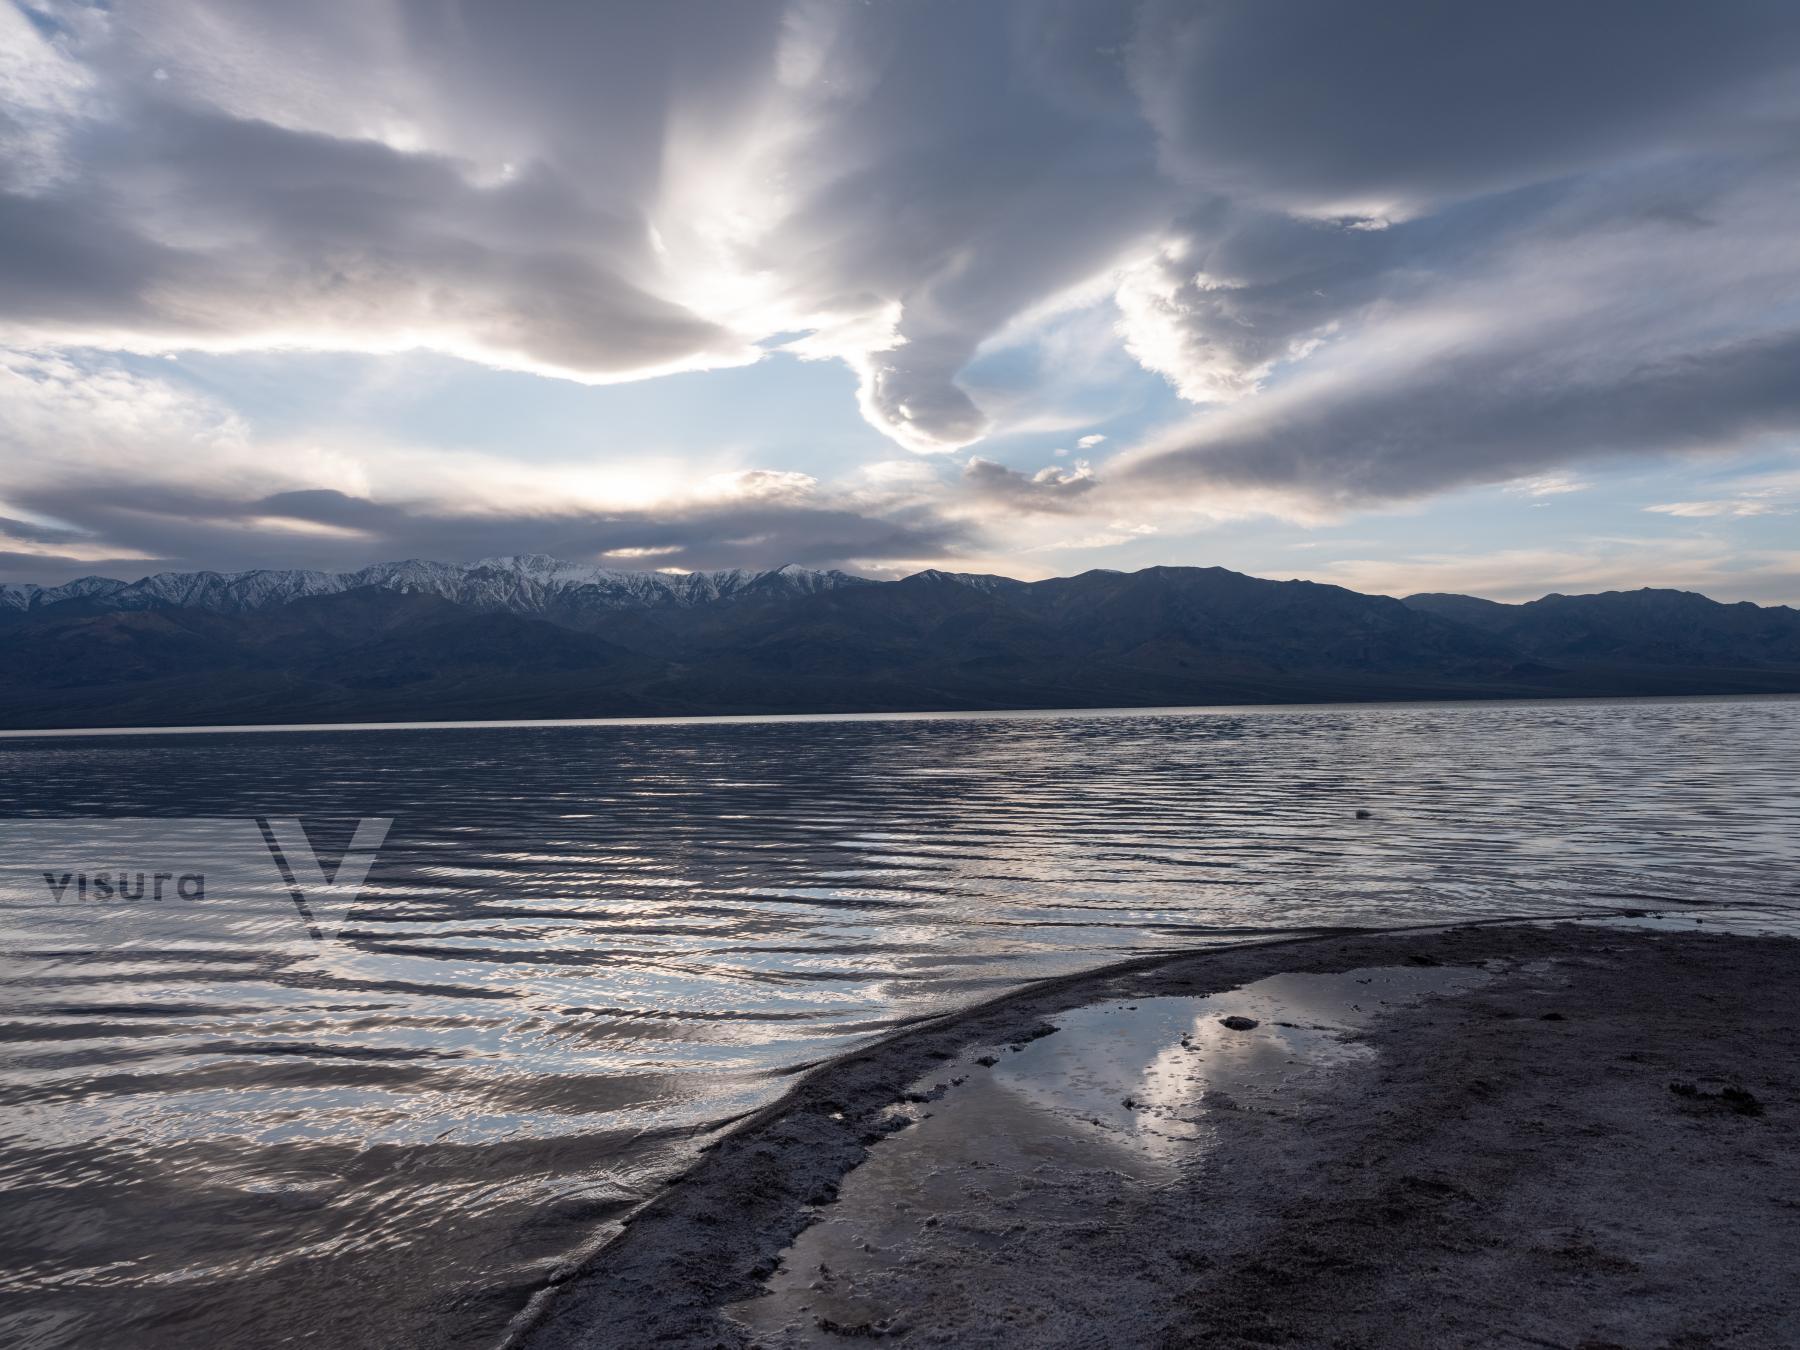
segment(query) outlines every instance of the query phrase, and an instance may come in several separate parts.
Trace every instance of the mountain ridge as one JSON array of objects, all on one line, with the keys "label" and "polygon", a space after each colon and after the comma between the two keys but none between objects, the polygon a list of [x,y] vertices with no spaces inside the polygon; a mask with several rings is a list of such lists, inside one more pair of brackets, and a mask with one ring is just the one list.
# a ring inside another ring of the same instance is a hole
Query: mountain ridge
[{"label": "mountain ridge", "polygon": [[1035,582],[930,569],[890,583],[797,567],[683,574],[632,572],[521,554],[464,565],[411,560],[348,572],[165,573],[133,583],[88,577],[59,588],[0,588],[0,724],[20,727],[684,714],[1177,705],[1642,694],[1800,692],[1800,613],[1789,607],[1718,603],[1696,593],[1653,590],[1548,597],[1515,605],[1455,595],[1371,596],[1323,582],[1266,580],[1216,567],[1153,567],[1130,573],[1103,569]]},{"label": "mountain ridge", "polygon": [[[894,585],[834,569],[818,570],[791,563],[768,569],[733,568],[690,572],[606,567],[538,554],[498,555],[463,564],[415,558],[377,563],[338,574],[314,569],[248,569],[237,572],[204,571],[152,573],[132,581],[90,574],[56,586],[0,582],[0,611],[37,608],[69,599],[111,599],[120,607],[159,602],[226,610],[256,608],[316,594],[333,594],[368,585],[438,594],[465,604],[481,595],[455,595],[456,583],[513,576],[555,591],[613,587],[614,594],[660,599],[667,597],[689,604],[739,594],[757,583],[786,582],[775,588],[798,594],[847,585]],[[1555,591],[1531,601],[1507,602],[1456,593],[1421,592],[1391,599],[1421,609],[1448,603],[1510,612],[1548,602],[1641,596],[1692,597],[1712,605],[1752,611],[1800,613],[1789,606],[1717,601],[1693,591],[1645,587],[1568,595]],[[952,572],[932,568],[899,579],[930,578],[958,582],[982,591],[1008,590],[1076,579],[1059,577],[1030,582],[995,574]],[[1222,567],[1158,564],[1132,573],[1097,567],[1077,576],[1138,576],[1148,572],[1206,572],[1280,584],[1319,585],[1349,591],[1336,583],[1255,577]]]},{"label": "mountain ridge", "polygon": [[621,608],[636,605],[689,605],[742,596],[759,589],[771,594],[799,594],[840,585],[875,584],[839,571],[815,571],[790,565],[765,571],[745,569],[676,573],[610,568],[567,562],[544,555],[506,555],[462,565],[410,558],[336,574],[310,569],[254,569],[231,573],[209,571],[155,573],[131,582],[91,575],[57,587],[0,584],[0,610],[32,610],[81,598],[109,608],[143,608],[166,604],[232,613],[261,609],[314,595],[339,594],[369,585],[402,592],[435,594],[462,604],[537,613],[564,604],[594,608]]}]

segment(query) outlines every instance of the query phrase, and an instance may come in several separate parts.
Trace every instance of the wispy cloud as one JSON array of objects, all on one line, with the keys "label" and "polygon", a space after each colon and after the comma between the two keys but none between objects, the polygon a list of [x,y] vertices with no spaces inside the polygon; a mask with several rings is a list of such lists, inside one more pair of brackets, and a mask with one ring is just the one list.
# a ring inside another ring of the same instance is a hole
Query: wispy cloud
[{"label": "wispy cloud", "polygon": [[1644,507],[1645,511],[1682,518],[1747,517],[1794,514],[1800,511],[1800,473],[1774,473],[1747,476],[1730,485],[1733,489],[1728,496],[1655,504]]},{"label": "wispy cloud", "polygon": [[1753,498],[1738,498],[1664,503],[1644,507],[1646,511],[1680,517],[1701,518],[1725,516],[1742,517],[1789,513],[1787,509],[1773,502]]},{"label": "wispy cloud", "polygon": [[1510,486],[1510,490],[1535,498],[1554,497],[1587,491],[1593,485],[1568,472],[1537,475],[1520,480]]}]

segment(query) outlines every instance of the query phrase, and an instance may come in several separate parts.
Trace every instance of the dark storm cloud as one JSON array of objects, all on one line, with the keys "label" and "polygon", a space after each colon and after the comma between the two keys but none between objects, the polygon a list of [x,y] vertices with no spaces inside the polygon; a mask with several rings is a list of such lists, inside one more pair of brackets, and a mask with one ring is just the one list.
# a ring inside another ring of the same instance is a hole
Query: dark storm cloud
[{"label": "dark storm cloud", "polygon": [[1170,164],[1202,184],[1249,199],[1308,209],[1361,201],[1428,202],[1483,193],[1674,149],[1702,149],[1754,127],[1764,99],[1792,100],[1780,87],[1794,67],[1800,9],[1784,0],[1734,0],[1702,5],[1680,0],[1516,0],[1501,4],[1389,0],[1371,6],[1300,0],[1273,5],[1153,0],[1145,6],[1135,69],[1148,114],[1161,132]]}]

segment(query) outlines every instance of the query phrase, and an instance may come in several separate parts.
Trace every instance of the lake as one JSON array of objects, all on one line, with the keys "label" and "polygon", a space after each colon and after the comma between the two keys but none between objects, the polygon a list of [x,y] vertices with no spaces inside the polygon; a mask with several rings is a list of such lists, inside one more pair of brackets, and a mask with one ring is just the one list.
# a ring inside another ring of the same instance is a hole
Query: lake
[{"label": "lake", "polygon": [[1026,982],[1139,954],[1327,929],[1640,906],[1800,902],[1800,700],[1753,699],[968,715],[0,739],[0,819],[39,822],[65,817],[300,817],[328,856],[363,817],[392,817],[391,832],[337,938],[314,941],[300,926],[251,946],[196,942],[156,948],[30,941],[27,917],[1,909],[0,1167],[5,1178],[0,1343],[16,1346],[489,1346],[547,1272],[598,1240],[724,1122],[779,1095],[790,1071],[906,1021]]}]

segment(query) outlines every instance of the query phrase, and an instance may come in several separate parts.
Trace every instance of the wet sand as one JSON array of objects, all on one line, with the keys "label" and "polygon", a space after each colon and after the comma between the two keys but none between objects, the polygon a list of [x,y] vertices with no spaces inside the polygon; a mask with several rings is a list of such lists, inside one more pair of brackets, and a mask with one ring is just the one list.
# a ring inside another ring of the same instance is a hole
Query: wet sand
[{"label": "wet sand", "polygon": [[929,1022],[806,1073],[782,1101],[742,1123],[594,1258],[543,1294],[513,1331],[520,1346],[818,1346],[866,1342],[968,1346],[1701,1347],[1800,1345],[1800,941],[1753,934],[1765,924],[1671,917],[1614,923],[1491,926],[1304,939],[1142,962],[1034,987],[954,1017]]}]

